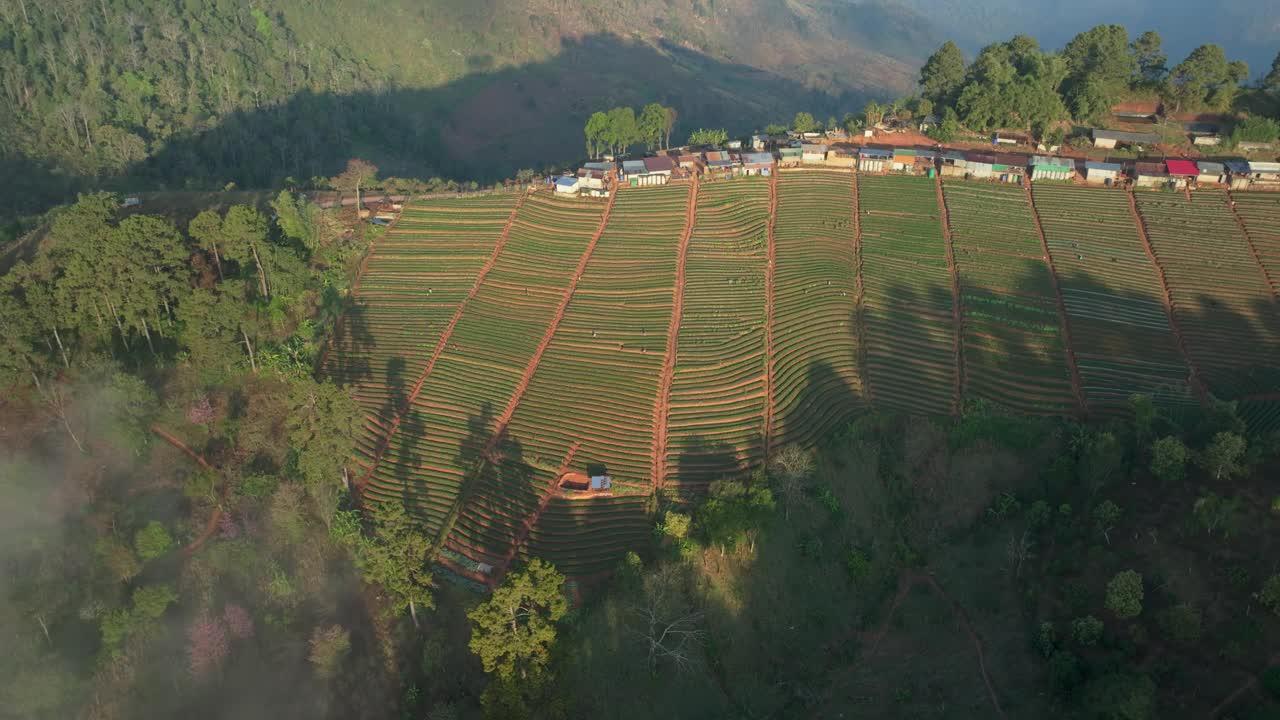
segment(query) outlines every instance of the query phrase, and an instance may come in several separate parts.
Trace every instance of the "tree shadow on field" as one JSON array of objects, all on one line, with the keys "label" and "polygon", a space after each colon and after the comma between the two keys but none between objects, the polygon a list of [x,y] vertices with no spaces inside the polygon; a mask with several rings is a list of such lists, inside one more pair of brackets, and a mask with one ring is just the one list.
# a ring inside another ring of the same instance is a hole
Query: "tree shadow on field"
[{"label": "tree shadow on field", "polygon": [[[338,311],[339,315],[324,364],[319,370],[320,374],[344,385],[359,385],[371,379],[372,363],[371,357],[376,349],[376,339],[369,327],[367,318],[368,307],[353,298],[349,298]],[[404,358],[390,358],[388,362],[388,375],[392,361],[399,362],[403,373]]]},{"label": "tree shadow on field", "polygon": [[455,510],[456,520],[450,543],[475,560],[496,565],[508,549],[520,526],[536,507],[535,470],[524,462],[522,443],[505,432],[494,435],[494,413],[490,403],[484,402],[479,413],[468,418],[466,435],[458,447],[455,461],[463,470],[462,484],[458,491]]},{"label": "tree shadow on field", "polygon": [[744,465],[741,455],[729,444],[694,435],[684,443],[685,448],[679,455],[675,464],[676,472],[674,487],[668,490],[670,496],[663,499],[679,503],[693,502],[699,500],[713,482],[724,479],[744,479],[750,469]]}]

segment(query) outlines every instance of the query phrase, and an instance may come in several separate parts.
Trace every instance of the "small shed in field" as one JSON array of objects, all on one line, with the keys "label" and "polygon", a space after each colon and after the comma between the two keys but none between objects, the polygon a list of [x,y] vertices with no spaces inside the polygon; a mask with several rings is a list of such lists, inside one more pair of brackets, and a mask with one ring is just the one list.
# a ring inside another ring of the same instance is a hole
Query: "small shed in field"
[{"label": "small shed in field", "polygon": [[1109,185],[1114,184],[1118,181],[1122,168],[1120,164],[1103,162],[1087,161],[1085,164],[1085,179],[1087,183],[1094,184],[1102,184]]},{"label": "small shed in field", "polygon": [[1243,152],[1250,152],[1267,151],[1273,149],[1273,144],[1268,142],[1242,141],[1237,144],[1237,148]]},{"label": "small shed in field", "polygon": [[1095,148],[1113,149],[1119,146],[1131,146],[1154,145],[1160,141],[1160,137],[1152,133],[1142,133],[1100,129],[1093,129],[1092,134]]},{"label": "small shed in field", "polygon": [[985,153],[970,152],[965,154],[964,166],[969,175],[976,178],[990,178],[994,172],[994,167],[996,160],[994,155]]},{"label": "small shed in field", "polygon": [[1198,184],[1220,184],[1226,182],[1226,170],[1224,164],[1215,162],[1203,161],[1196,162],[1197,170],[1197,175],[1196,179]]},{"label": "small shed in field", "polygon": [[1169,180],[1165,167],[1165,162],[1139,162],[1135,164],[1134,182],[1137,187],[1155,187],[1166,184]]},{"label": "small shed in field", "polygon": [[1074,177],[1075,171],[1074,161],[1070,158],[1046,156],[1034,156],[1031,161],[1031,180],[1070,180]]},{"label": "small shed in field", "polygon": [[784,147],[779,150],[779,161],[781,165],[792,166],[800,164],[803,154],[802,149],[798,147]]},{"label": "small shed in field", "polygon": [[1191,161],[1183,159],[1170,159],[1166,161],[1167,173],[1177,187],[1184,187],[1191,182],[1199,175],[1199,171],[1195,163]]},{"label": "small shed in field", "polygon": [[742,165],[743,173],[747,175],[763,175],[767,176],[771,174],[775,161],[773,154],[768,152],[758,152],[754,153],[744,153],[742,157]]},{"label": "small shed in field", "polygon": [[890,168],[895,171],[901,172],[905,171],[914,173],[916,161],[916,150],[908,148],[894,148],[892,157],[890,163]]},{"label": "small shed in field", "polygon": [[1248,163],[1244,161],[1225,161],[1224,166],[1228,174],[1229,187],[1233,190],[1245,190],[1249,188],[1250,184],[1251,176]]},{"label": "small shed in field", "polygon": [[801,149],[802,153],[801,159],[804,164],[825,164],[828,150],[828,146],[824,144],[804,144]]},{"label": "small shed in field", "polygon": [[871,173],[884,172],[894,156],[892,149],[863,147],[859,149],[858,164],[858,170],[862,172]]},{"label": "small shed in field", "polygon": [[939,171],[942,176],[947,177],[964,177],[967,173],[964,153],[957,151],[944,151],[940,157],[940,166]]}]

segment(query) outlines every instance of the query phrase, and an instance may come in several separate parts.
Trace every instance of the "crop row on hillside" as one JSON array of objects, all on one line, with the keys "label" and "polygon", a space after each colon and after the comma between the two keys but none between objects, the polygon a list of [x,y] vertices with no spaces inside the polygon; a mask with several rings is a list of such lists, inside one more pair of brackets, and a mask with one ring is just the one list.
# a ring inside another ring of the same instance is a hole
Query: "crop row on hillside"
[{"label": "crop row on hillside", "polygon": [[915,176],[859,176],[859,208],[861,215],[865,316],[866,378],[878,407],[936,415],[950,413],[954,408],[957,369],[954,356],[955,338],[952,287],[934,182]]},{"label": "crop row on hillside", "polygon": [[944,187],[962,296],[963,320],[963,346],[968,394],[1020,412],[1055,415],[1070,414],[1076,408],[1063,332],[1059,319],[1050,267],[1044,258],[1031,209],[1023,189],[1009,185],[959,182],[946,183]]},{"label": "crop row on hillside", "polygon": [[1034,185],[1033,198],[1059,278],[1072,331],[1085,398],[1091,412],[1109,413],[1125,408],[1132,393],[1154,394],[1165,404],[1181,405],[1194,402],[1187,385],[1190,372],[1175,339],[1162,301],[1163,291],[1157,269],[1146,255],[1123,191],[1101,188],[1084,188],[1041,183]]},{"label": "crop row on hillside", "polygon": [[[496,419],[523,378],[530,359],[543,336],[581,258],[597,228],[603,208],[599,203],[563,200],[537,192],[527,200],[517,213],[503,251],[464,311],[431,374],[425,380],[412,407],[375,470],[366,493],[374,499],[405,499],[435,531],[452,508],[464,482],[491,441]],[[477,500],[467,508],[474,514],[503,489],[488,493],[477,492]],[[474,478],[487,489],[501,478]],[[458,526],[463,527],[470,513],[464,512]]]},{"label": "crop row on hillside", "polygon": [[765,366],[763,334],[769,188],[767,179],[753,177],[704,184],[700,190],[695,223],[688,250],[685,271],[684,308],[677,337],[677,353],[668,406],[667,476],[664,480],[674,495],[697,490],[720,477],[737,475],[762,463]]},{"label": "crop row on hillside", "polygon": [[1205,378],[1209,390],[1219,397],[1228,397],[1265,391],[1280,382],[1280,344],[1280,315],[1263,271],[1248,246],[1248,240],[1233,217],[1226,192],[1202,189],[1190,195],[1153,191],[1137,192],[1137,204],[1155,253],[1169,284],[1175,313],[1193,361]]},{"label": "crop row on hillside", "polygon": [[856,275],[858,271],[854,232],[854,186],[851,172],[811,170],[781,173],[778,182],[778,207],[775,228],[775,313],[773,329],[774,447],[788,443],[812,443],[849,418],[863,403],[862,379],[858,365]]},{"label": "crop row on hillside", "polygon": [[1280,193],[1264,192],[1233,193],[1230,197],[1235,211],[1248,236],[1258,260],[1264,267],[1273,297],[1280,293]]},{"label": "crop row on hillside", "polygon": [[403,403],[406,389],[423,369],[441,332],[474,283],[477,275],[490,257],[516,202],[516,195],[492,195],[424,202],[410,206],[368,256],[354,302],[344,317],[322,372],[337,383],[354,385],[362,409],[379,424],[386,424]]}]

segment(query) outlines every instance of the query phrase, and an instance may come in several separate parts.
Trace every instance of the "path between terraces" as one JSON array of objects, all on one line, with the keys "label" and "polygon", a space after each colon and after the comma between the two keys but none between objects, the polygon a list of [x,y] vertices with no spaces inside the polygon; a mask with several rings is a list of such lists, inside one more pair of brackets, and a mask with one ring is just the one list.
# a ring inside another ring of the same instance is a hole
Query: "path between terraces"
[{"label": "path between terraces", "polygon": [[1227,194],[1229,207],[1245,239],[1251,253],[1258,267],[1264,281],[1271,293],[1273,301],[1280,302],[1280,290],[1277,285],[1269,275],[1267,269],[1247,227],[1237,209],[1234,197],[1228,189]]},{"label": "path between terraces", "polygon": [[1063,330],[1063,341],[1066,352],[1066,357],[1078,413],[1082,416],[1089,414],[1075,352],[1070,320],[1066,308],[1060,280],[1043,228],[1040,216],[1029,183],[1023,183],[1033,222],[1044,254],[1042,259],[1047,264],[1052,285],[1054,290],[1055,302],[1060,324]]},{"label": "path between terraces", "polygon": [[858,176],[856,168],[852,173],[853,182],[852,193],[852,206],[854,237],[855,269],[855,329],[857,346],[857,358],[859,377],[862,392],[867,404],[874,407],[874,397],[867,368],[866,341],[864,265],[863,238],[860,218],[861,212]]},{"label": "path between terraces", "polygon": [[670,395],[676,365],[679,331],[683,316],[687,256],[693,230],[696,223],[696,210],[699,193],[699,182],[695,176],[690,189],[687,204],[684,230],[679,241],[671,315],[668,327],[666,350],[663,367],[655,400],[653,426],[653,455],[651,460],[653,471],[652,487],[659,490],[665,482]]},{"label": "path between terraces", "polygon": [[1162,301],[1177,344],[1190,373],[1190,385],[1202,407],[1208,407],[1209,402],[1206,388],[1202,381],[1200,373],[1189,352],[1189,347],[1181,330],[1180,323],[1175,314],[1171,290],[1165,272],[1156,255],[1150,240],[1145,222],[1137,206],[1136,195],[1133,185],[1129,185],[1127,189],[1130,211],[1145,251],[1157,273],[1162,289]]},{"label": "path between terraces", "polygon": [[774,349],[773,344],[774,322],[774,292],[776,253],[775,234],[778,200],[778,180],[779,172],[776,168],[770,175],[769,186],[769,215],[767,227],[767,262],[765,280],[765,324],[764,333],[765,355],[764,383],[765,389],[765,402],[763,424],[763,436],[764,452],[766,459],[770,456],[773,431],[774,371]]},{"label": "path between terraces", "polygon": [[945,245],[946,260],[951,278],[953,327],[955,335],[953,354],[955,361],[955,382],[952,414],[959,415],[962,411],[966,385],[963,346],[963,321],[961,303],[961,290],[957,266],[955,262],[952,233],[950,228],[949,215],[942,187],[941,176],[935,175],[935,187]]},{"label": "path between terraces", "polygon": [[496,264],[506,244],[517,214],[529,195],[522,194],[512,209],[501,234],[491,254],[479,271],[471,288],[455,310],[446,326],[440,335],[430,357],[413,386],[403,405],[397,412],[388,426],[368,470],[357,483],[357,489],[362,489],[377,469],[403,419],[417,398],[428,377],[446,348],[453,332],[469,304],[477,294],[487,276]]},{"label": "path between terraces", "polygon": [[551,479],[544,491],[537,507],[525,519],[507,551],[490,574],[487,583],[492,590],[500,581],[537,523],[552,499],[563,494],[559,487],[560,478],[568,471],[581,443],[576,441],[570,448],[557,472]]},{"label": "path between terraces", "polygon": [[581,278],[608,223],[614,203],[621,189],[617,187],[611,192],[599,223],[573,273],[554,314],[543,336],[525,368],[523,375],[502,413],[495,421],[493,433],[486,449],[486,455],[491,457],[504,437],[508,426],[532,379],[541,362],[542,357],[552,341],[572,299]]}]

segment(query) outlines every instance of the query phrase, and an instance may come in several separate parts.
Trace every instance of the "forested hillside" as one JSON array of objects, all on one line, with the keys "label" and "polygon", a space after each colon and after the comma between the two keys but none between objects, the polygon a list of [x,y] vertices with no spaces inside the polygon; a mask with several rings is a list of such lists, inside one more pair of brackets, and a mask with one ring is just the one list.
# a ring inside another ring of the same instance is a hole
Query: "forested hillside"
[{"label": "forested hillside", "polygon": [[577,129],[596,106],[657,101],[680,107],[686,128],[732,116],[739,130],[780,117],[798,105],[824,113],[853,104],[866,94],[909,90],[920,51],[933,45],[933,38],[919,36],[912,16],[874,5],[851,7],[831,1],[725,3],[717,0],[556,2],[500,0],[318,4],[294,0],[252,6],[228,0],[5,1],[0,7],[0,133],[5,175],[24,178],[0,203],[30,211],[74,188],[130,175],[137,179],[121,186],[220,187],[229,182],[258,188],[335,173],[348,156],[368,156],[391,174],[489,180],[511,175],[518,168],[576,160],[582,151]]}]

